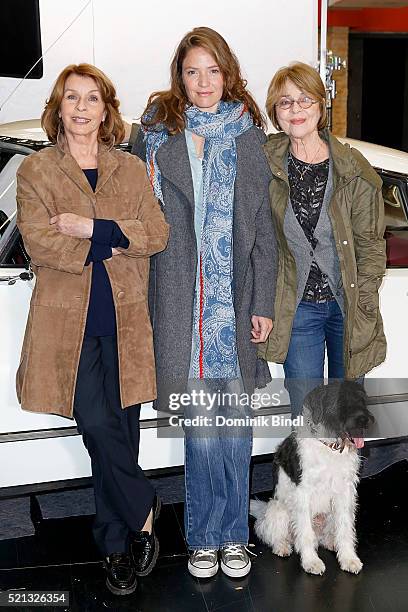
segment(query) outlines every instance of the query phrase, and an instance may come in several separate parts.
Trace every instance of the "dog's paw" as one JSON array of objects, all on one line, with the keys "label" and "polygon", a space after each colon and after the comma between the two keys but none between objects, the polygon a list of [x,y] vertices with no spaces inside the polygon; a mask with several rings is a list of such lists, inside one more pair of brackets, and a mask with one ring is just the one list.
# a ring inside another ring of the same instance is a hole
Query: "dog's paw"
[{"label": "dog's paw", "polygon": [[326,567],[322,560],[317,556],[313,558],[305,560],[302,560],[302,566],[304,570],[308,573],[318,575],[322,575],[325,571]]},{"label": "dog's paw", "polygon": [[354,557],[346,558],[340,558],[339,561],[340,566],[343,571],[346,571],[351,573],[358,574],[361,570],[363,566],[363,564],[361,561],[357,556],[352,556]]},{"label": "dog's paw", "polygon": [[293,550],[291,545],[287,542],[286,542],[281,543],[281,544],[273,546],[272,550],[275,555],[282,557],[287,557],[291,555],[292,551]]}]

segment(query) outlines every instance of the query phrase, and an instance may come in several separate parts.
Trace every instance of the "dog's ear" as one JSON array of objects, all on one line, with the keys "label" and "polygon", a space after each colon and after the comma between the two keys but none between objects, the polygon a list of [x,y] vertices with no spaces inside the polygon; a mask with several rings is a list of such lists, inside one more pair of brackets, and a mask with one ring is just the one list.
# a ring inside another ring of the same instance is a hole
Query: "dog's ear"
[{"label": "dog's ear", "polygon": [[350,401],[353,397],[356,401],[358,399],[367,403],[368,397],[365,389],[363,385],[355,381],[350,380],[346,380],[341,383],[340,387],[339,392],[340,401]]},{"label": "dog's ear", "polygon": [[362,400],[366,402],[368,401],[368,396],[366,391],[362,384],[358,383],[353,383],[357,386],[354,386],[354,391],[356,395],[357,396]]},{"label": "dog's ear", "polygon": [[281,467],[295,484],[299,485],[301,479],[302,473],[301,463],[297,438],[295,433],[293,433],[285,439],[278,447],[275,454],[275,461],[276,465]]},{"label": "dog's ear", "polygon": [[342,420],[348,418],[349,414],[358,407],[365,411],[368,398],[364,388],[361,384],[351,381],[347,381],[342,381],[338,389],[338,395],[337,399],[339,407],[339,415]]},{"label": "dog's ear", "polygon": [[355,381],[342,381],[339,392],[339,412],[342,426],[346,431],[350,432],[353,428],[357,430],[362,429],[366,429],[370,423],[374,423],[375,419],[367,407],[368,399],[367,393],[363,386]]},{"label": "dog's ear", "polygon": [[317,426],[321,423],[323,419],[324,409],[324,394],[325,390],[323,386],[319,386],[308,393],[303,402],[304,406],[309,413],[313,424]]}]

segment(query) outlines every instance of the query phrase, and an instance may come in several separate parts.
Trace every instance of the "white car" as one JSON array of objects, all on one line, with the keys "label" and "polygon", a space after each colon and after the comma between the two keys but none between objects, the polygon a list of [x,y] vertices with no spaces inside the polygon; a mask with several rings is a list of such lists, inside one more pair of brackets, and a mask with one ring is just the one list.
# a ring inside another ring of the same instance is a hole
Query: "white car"
[{"label": "white car", "polygon": [[[29,259],[16,226],[15,178],[17,169],[25,156],[40,148],[49,145],[38,121],[23,121],[0,126],[0,309],[2,321],[0,351],[0,405],[1,409],[0,432],[0,489],[19,487],[15,491],[35,490],[75,484],[90,476],[90,461],[73,421],[59,416],[26,412],[18,405],[15,389],[15,379],[34,280],[29,268]],[[378,444],[378,438],[385,438],[386,444],[406,443],[408,432],[408,383],[406,357],[408,336],[408,154],[376,145],[345,139],[354,147],[360,150],[381,175],[386,209],[387,272],[380,291],[380,301],[388,347],[387,360],[367,376],[366,388],[371,398],[371,409],[378,422],[372,432],[373,444]],[[165,434],[170,432],[168,417],[159,418],[149,403],[142,407],[140,461],[143,469],[149,472],[183,465],[183,438]],[[259,409],[261,414],[284,414],[289,412],[289,400],[282,383],[283,375],[282,365],[270,364],[274,380],[272,393],[277,392],[280,398],[279,405]],[[272,437],[255,436],[253,455],[260,456],[274,452],[277,444],[289,431],[288,427],[283,427]]]}]

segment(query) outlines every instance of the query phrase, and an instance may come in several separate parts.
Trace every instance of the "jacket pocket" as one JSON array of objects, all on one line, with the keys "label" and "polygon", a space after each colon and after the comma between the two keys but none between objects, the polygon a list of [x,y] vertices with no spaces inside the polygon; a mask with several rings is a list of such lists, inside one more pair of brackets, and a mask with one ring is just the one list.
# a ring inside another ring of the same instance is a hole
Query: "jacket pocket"
[{"label": "jacket pocket", "polygon": [[365,292],[360,289],[358,301],[357,305],[363,312],[369,316],[379,312],[379,294],[376,285],[372,291]]},{"label": "jacket pocket", "polygon": [[371,300],[366,302],[366,301],[359,299],[355,313],[355,317],[352,329],[350,350],[352,355],[355,355],[367,349],[378,333],[379,327],[380,316],[378,304],[378,294],[377,296],[377,302],[372,300],[375,300],[374,296],[370,296]]}]

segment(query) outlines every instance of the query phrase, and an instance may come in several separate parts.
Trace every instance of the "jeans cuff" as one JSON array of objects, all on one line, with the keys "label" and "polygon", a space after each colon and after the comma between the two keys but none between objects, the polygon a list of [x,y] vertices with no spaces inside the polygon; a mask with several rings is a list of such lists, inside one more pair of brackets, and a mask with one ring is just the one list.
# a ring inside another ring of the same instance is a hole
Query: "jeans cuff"
[{"label": "jeans cuff", "polygon": [[202,550],[219,550],[220,546],[218,544],[214,544],[214,545],[192,546],[188,546],[189,551]]},{"label": "jeans cuff", "polygon": [[235,545],[248,546],[248,541],[226,541],[220,545],[220,549],[221,548],[225,546]]}]

